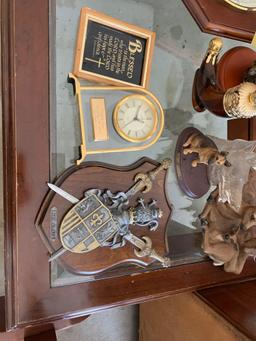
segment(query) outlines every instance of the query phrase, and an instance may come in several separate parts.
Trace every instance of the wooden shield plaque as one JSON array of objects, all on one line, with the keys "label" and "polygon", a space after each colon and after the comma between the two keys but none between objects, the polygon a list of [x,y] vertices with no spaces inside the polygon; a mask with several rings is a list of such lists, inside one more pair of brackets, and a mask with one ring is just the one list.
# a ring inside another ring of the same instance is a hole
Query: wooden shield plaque
[{"label": "wooden shield plaque", "polygon": [[[128,167],[120,167],[92,162],[85,163],[79,166],[74,166],[66,170],[57,180],[55,184],[81,201],[86,191],[93,188],[103,189],[109,189],[113,193],[128,190],[134,183],[134,178],[137,173],[146,173],[156,168],[159,164],[151,159],[143,158],[136,163]],[[134,269],[138,270],[138,266],[145,267],[154,262],[150,257],[137,258],[134,253],[134,247],[128,241],[125,246],[120,248],[114,249],[99,246],[98,248],[91,247],[91,252],[81,253],[66,252],[58,258],[58,262],[67,270],[73,273],[80,274],[95,274],[113,268],[122,264],[134,265]],[[67,216],[76,206],[50,190],[43,202],[36,220],[36,227],[42,239],[50,254],[62,247],[59,230],[61,225],[65,227],[67,220],[71,217]],[[147,227],[135,226],[131,227],[131,232],[138,237],[147,236],[152,240],[152,246],[159,254],[164,256],[168,254],[168,247],[166,233],[166,227],[171,213],[171,209],[164,194],[166,170],[162,170],[157,176],[153,184],[151,191],[145,194],[141,192],[130,198],[128,208],[136,205],[138,199],[142,198],[147,202],[153,199],[157,201],[157,205],[163,212],[163,216],[159,220],[159,228],[155,231],[150,231]]]}]

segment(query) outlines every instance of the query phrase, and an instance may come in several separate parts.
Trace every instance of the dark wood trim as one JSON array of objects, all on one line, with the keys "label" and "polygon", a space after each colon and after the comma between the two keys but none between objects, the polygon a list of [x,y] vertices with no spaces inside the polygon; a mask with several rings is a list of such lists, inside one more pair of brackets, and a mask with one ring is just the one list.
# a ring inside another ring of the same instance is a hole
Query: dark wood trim
[{"label": "dark wood trim", "polygon": [[194,19],[202,31],[208,33],[215,35],[218,35],[229,38],[244,41],[251,42],[253,38],[255,32],[256,26],[255,28],[256,13],[252,11],[244,11],[233,7],[226,3],[222,0],[182,0],[184,4],[187,8]]},{"label": "dark wood trim", "polygon": [[5,239],[5,267],[6,285],[5,289],[6,293],[6,311],[7,329],[15,325],[15,301],[16,289],[15,285],[16,281],[15,274],[16,254],[14,248],[16,241],[16,229],[17,189],[16,185],[17,181],[16,156],[15,147],[16,149],[15,110],[15,76],[14,53],[15,45],[14,40],[15,34],[14,11],[14,1],[1,0],[1,42],[2,52],[1,56],[2,78],[2,101],[3,123],[3,170],[4,178],[3,182],[4,192],[4,212],[5,222],[4,227]]},{"label": "dark wood trim", "polygon": [[[49,178],[49,153],[48,136],[49,132],[48,117],[49,113],[48,96],[48,11],[48,0],[42,0],[28,1],[24,0],[2,0],[1,4],[2,74],[3,121],[3,139],[4,181],[5,247],[6,297],[6,324],[7,330],[15,327],[19,318],[18,308],[21,304],[19,300],[26,292],[21,293],[21,289],[17,287],[22,281],[20,277],[26,273],[26,266],[19,264],[25,250],[20,245],[17,232],[22,239],[23,228],[28,223],[33,230],[33,218],[29,216],[33,210],[33,201],[37,207],[39,205],[44,180]],[[35,252],[36,248],[31,247],[31,252]],[[31,191],[34,185],[35,191]],[[28,238],[27,243],[31,242]]]},{"label": "dark wood trim", "polygon": [[0,298],[0,333],[4,332],[5,330],[5,298],[6,297],[2,296]]},{"label": "dark wood trim", "polygon": [[256,280],[243,283],[228,285],[207,289],[196,292],[196,295],[200,297],[204,302],[230,322],[233,326],[239,330],[251,340],[256,340],[256,322],[254,317],[256,313],[256,298],[255,294],[256,288]]},{"label": "dark wood trim", "polygon": [[[46,324],[42,324],[35,326],[31,326],[24,328],[17,329],[6,333],[5,329],[1,330],[0,328],[0,340],[3,341],[16,341],[14,340],[21,341],[21,340],[28,341],[38,341],[40,340],[45,341],[45,340],[49,341],[53,341],[57,340],[56,335],[56,330],[62,330],[67,329],[73,326],[82,322],[90,316],[83,316],[85,317],[71,319],[67,320],[58,320],[53,323]],[[2,317],[0,314],[0,320]],[[1,308],[0,311],[1,314]],[[0,300],[1,302],[1,297]]]},{"label": "dark wood trim", "polygon": [[251,138],[250,129],[252,120],[242,119],[231,119],[233,120],[228,120],[228,139],[231,140],[237,139],[250,140]]},{"label": "dark wood trim", "polygon": [[[238,276],[234,274],[226,273],[222,269],[213,266],[211,261],[203,262],[185,265],[162,270],[157,270],[147,273],[104,280],[63,287],[49,289],[42,298],[23,315],[24,320],[19,320],[18,327],[24,327],[28,325],[37,325],[41,323],[48,323],[62,318],[66,319],[80,317],[111,308],[131,304],[139,304],[154,299],[166,297],[170,295],[212,286],[221,285],[227,282],[234,283],[244,280],[255,278],[255,263],[252,261],[248,261],[244,269],[243,276]],[[42,311],[42,301],[45,305],[45,309]]]},{"label": "dark wood trim", "polygon": [[251,118],[253,119],[233,119],[228,121],[228,139],[231,140],[235,139],[252,140],[256,140],[256,118]]},{"label": "dark wood trim", "polygon": [[256,118],[252,118],[251,120],[250,118],[250,140],[256,140]]},{"label": "dark wood trim", "polygon": [[17,329],[17,330],[9,332],[0,333],[0,340],[3,341],[20,341],[24,340],[24,330],[22,329]]},{"label": "dark wood trim", "polygon": [[46,341],[44,340],[51,341],[57,341],[57,338],[56,333],[54,328],[48,330],[41,332],[41,333],[25,337],[24,336],[24,341]]}]

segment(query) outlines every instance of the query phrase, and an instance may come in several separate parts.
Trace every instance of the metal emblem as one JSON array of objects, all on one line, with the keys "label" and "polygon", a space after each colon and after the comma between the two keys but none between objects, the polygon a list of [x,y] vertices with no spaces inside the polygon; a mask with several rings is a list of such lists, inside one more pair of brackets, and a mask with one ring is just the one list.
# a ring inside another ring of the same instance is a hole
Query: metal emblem
[{"label": "metal emblem", "polygon": [[62,255],[68,250],[75,253],[85,253],[93,250],[99,247],[109,247],[112,249],[116,249],[125,245],[128,240],[134,247],[134,252],[137,257],[149,257],[161,262],[164,267],[170,266],[170,258],[159,255],[152,247],[152,242],[150,238],[146,236],[140,238],[130,232],[129,225],[147,226],[152,232],[158,228],[158,219],[162,217],[163,212],[156,206],[156,202],[154,199],[151,203],[145,204],[143,198],[139,199],[139,204],[135,207],[128,208],[129,199],[139,192],[146,193],[151,190],[153,182],[160,171],[164,169],[168,169],[170,165],[170,159],[165,159],[162,164],[147,173],[138,173],[135,177],[135,184],[129,188],[126,192],[121,192],[113,193],[109,190],[93,189],[87,190],[84,194],[84,198],[80,200],[62,189],[48,182],[48,186],[55,192],[70,202],[74,205],[64,217],[60,227],[60,239],[63,246],[52,253],[49,259],[50,262]]},{"label": "metal emblem", "polygon": [[63,219],[60,228],[60,237],[63,247],[71,252],[80,253],[85,253],[95,249],[100,246],[103,246],[104,242],[110,239],[117,231],[117,227],[110,211],[94,193],[89,195],[85,195],[85,198],[78,202],[75,206],[70,209]]}]

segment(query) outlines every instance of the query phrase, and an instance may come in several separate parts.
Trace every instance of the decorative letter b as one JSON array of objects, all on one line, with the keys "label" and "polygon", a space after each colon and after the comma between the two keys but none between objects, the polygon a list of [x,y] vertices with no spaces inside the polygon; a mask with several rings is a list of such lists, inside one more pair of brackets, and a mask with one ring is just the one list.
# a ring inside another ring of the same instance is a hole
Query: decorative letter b
[{"label": "decorative letter b", "polygon": [[129,51],[132,53],[137,53],[135,52],[141,53],[142,51],[142,46],[141,41],[140,41],[136,39],[136,41],[135,42],[129,41]]}]

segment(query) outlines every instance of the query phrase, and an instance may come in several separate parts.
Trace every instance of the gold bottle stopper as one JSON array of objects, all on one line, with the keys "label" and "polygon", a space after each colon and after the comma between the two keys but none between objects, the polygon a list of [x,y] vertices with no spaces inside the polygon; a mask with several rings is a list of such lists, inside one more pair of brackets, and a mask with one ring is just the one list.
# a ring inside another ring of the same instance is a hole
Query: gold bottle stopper
[{"label": "gold bottle stopper", "polygon": [[206,60],[206,64],[210,63],[211,61],[212,65],[216,64],[216,61],[219,54],[222,48],[223,44],[223,43],[221,38],[215,37],[217,38],[213,38],[209,43],[209,44],[206,56],[207,56]]},{"label": "gold bottle stopper", "polygon": [[236,118],[251,118],[256,116],[256,84],[249,82],[244,82],[239,85],[235,87],[228,89],[225,94],[223,100],[223,106],[226,113],[229,117]]},{"label": "gold bottle stopper", "polygon": [[256,91],[255,91],[249,95],[249,101],[252,105],[256,105]]}]

